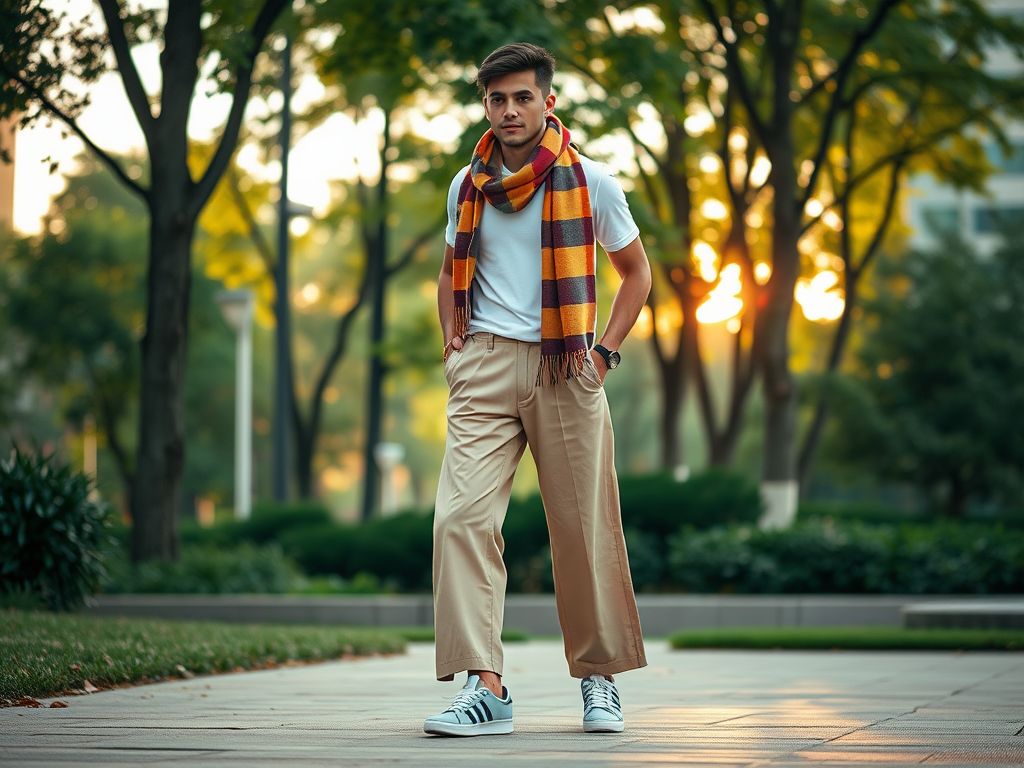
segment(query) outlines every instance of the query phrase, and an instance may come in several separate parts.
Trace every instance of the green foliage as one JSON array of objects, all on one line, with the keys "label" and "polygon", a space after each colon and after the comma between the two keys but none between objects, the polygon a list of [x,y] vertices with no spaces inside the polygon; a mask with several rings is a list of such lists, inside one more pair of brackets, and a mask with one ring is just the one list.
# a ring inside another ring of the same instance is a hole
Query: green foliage
[{"label": "green foliage", "polygon": [[885,627],[794,627],[790,628],[731,628],[680,632],[670,637],[672,648],[816,649],[827,650],[998,650],[1020,651],[1024,646],[1024,633],[1019,631],[991,630],[906,629]]},{"label": "green foliage", "polygon": [[908,523],[922,523],[931,521],[934,516],[924,511],[912,511],[875,504],[861,503],[843,503],[816,501],[804,501],[799,504],[798,520],[805,521],[814,519],[847,522],[857,521],[863,523],[896,525]]},{"label": "green foliage", "polygon": [[301,574],[294,562],[285,557],[277,544],[257,546],[249,543],[243,543],[233,548],[217,548],[206,546],[185,546],[179,559],[173,562],[150,560],[138,565],[131,565],[123,553],[116,553],[108,557],[109,576],[104,580],[103,591],[108,594],[133,593],[206,594],[286,593],[302,584]]},{"label": "green foliage", "polygon": [[262,544],[278,541],[286,532],[299,528],[329,525],[331,521],[330,511],[318,501],[298,501],[286,503],[263,502],[254,504],[251,517],[244,521],[232,521],[205,528],[190,523],[181,526],[182,543],[220,547],[231,547],[243,542]]},{"label": "green foliage", "polygon": [[797,524],[789,530],[767,532],[738,526],[701,532],[689,530],[675,536],[670,545],[669,564],[673,582],[693,592],[788,593],[893,593],[897,594],[1010,593],[1024,591],[1024,533],[993,527],[955,525],[891,527],[813,522]]},{"label": "green foliage", "polygon": [[105,542],[106,512],[104,506],[88,500],[90,480],[67,465],[57,467],[52,456],[36,456],[14,449],[11,456],[0,465],[0,592],[19,592],[39,595],[46,606],[52,610],[69,610],[82,604],[87,596],[95,591],[103,572],[99,551]]},{"label": "green foliage", "polygon": [[303,626],[232,625],[209,622],[172,622],[143,619],[119,619],[6,611],[0,621],[0,702],[25,696],[44,697],[82,689],[86,680],[99,688],[244,669],[264,669],[291,661],[310,662],[323,661],[344,656],[403,652],[406,643],[395,631]]},{"label": "green foliage", "polygon": [[375,519],[359,525],[327,525],[294,529],[282,535],[280,542],[285,553],[294,558],[308,574],[335,574],[350,579],[361,573],[371,574],[384,582],[405,590],[429,590],[431,582],[432,540],[432,515],[409,512],[392,517]]},{"label": "green foliage", "polygon": [[666,474],[624,477],[619,480],[623,524],[662,537],[675,533],[682,526],[687,525],[702,529],[724,524],[754,522],[762,512],[759,490],[751,480],[734,472],[713,469],[695,475],[682,484]]},{"label": "green foliage", "polygon": [[862,371],[859,382],[867,396],[858,399],[858,408],[839,411],[844,438],[839,448],[848,459],[863,461],[885,477],[911,481],[934,495],[951,515],[963,516],[969,502],[1017,499],[1024,488],[1024,334],[1024,248],[1020,237],[1008,237],[1005,245],[991,257],[982,259],[966,243],[948,242],[935,251],[913,253],[881,273],[888,286],[867,308],[870,329],[860,356]]}]

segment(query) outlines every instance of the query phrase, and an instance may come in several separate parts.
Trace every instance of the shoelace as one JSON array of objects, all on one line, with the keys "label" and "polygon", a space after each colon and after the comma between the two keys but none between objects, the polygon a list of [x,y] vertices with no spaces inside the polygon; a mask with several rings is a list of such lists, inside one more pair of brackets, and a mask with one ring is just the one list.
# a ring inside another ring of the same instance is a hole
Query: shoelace
[{"label": "shoelace", "polygon": [[487,689],[463,689],[454,699],[448,711],[464,711],[470,709],[474,705],[485,697]]},{"label": "shoelace", "polygon": [[590,675],[589,680],[592,684],[586,687],[586,714],[597,708],[603,709],[614,714],[619,714],[619,705],[615,703],[613,686],[605,677],[598,675]]}]

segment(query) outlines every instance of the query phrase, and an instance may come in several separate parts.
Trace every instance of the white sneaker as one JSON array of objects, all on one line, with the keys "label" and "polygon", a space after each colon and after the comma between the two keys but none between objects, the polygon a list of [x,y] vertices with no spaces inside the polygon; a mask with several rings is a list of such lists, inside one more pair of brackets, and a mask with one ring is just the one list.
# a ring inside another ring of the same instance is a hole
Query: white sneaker
[{"label": "white sneaker", "polygon": [[504,734],[513,733],[513,710],[512,701],[507,689],[503,687],[503,698],[498,698],[481,682],[478,675],[470,675],[463,689],[455,698],[451,706],[443,712],[427,719],[424,724],[424,731],[428,733],[451,736],[466,736]]},{"label": "white sneaker", "polygon": [[619,697],[615,683],[601,675],[595,674],[581,681],[584,706],[583,725],[584,732],[592,733],[609,732],[617,733],[624,731],[624,720]]}]

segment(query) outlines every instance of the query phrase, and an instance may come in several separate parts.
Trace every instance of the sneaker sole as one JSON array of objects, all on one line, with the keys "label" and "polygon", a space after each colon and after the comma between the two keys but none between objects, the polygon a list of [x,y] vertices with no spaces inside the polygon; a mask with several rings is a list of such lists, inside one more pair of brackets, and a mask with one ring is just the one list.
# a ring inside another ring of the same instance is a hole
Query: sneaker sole
[{"label": "sneaker sole", "polygon": [[423,724],[425,733],[448,736],[465,737],[483,735],[499,735],[513,733],[513,720],[497,720],[484,723],[472,724],[463,724],[428,721]]},{"label": "sneaker sole", "polygon": [[584,733],[621,733],[624,729],[624,722],[594,721],[584,721],[583,726]]}]

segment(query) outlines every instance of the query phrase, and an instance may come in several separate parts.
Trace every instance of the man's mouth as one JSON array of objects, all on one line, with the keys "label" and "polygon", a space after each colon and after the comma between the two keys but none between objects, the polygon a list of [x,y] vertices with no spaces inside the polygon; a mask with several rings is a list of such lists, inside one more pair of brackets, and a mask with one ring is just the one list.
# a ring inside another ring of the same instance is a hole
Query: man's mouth
[{"label": "man's mouth", "polygon": [[523,127],[522,125],[518,124],[507,124],[502,126],[503,131],[504,130],[517,129]]}]

